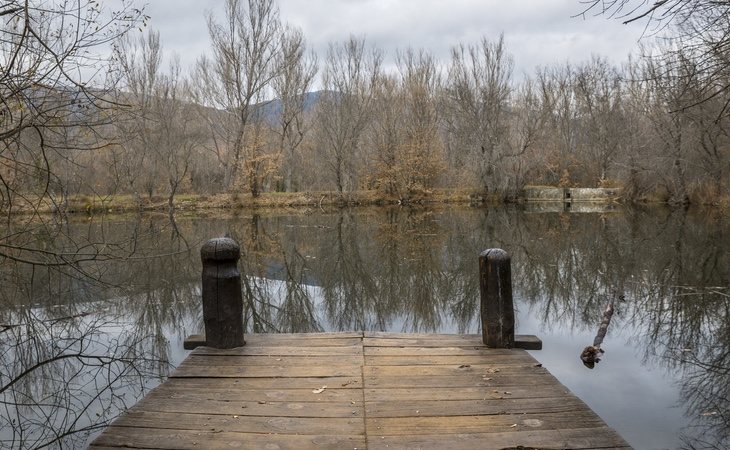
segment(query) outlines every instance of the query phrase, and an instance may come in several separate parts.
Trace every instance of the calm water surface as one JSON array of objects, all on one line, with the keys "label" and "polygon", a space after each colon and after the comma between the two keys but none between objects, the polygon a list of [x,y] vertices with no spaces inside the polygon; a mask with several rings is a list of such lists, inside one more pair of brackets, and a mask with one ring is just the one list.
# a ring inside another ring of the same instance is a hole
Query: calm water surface
[{"label": "calm water surface", "polygon": [[[518,310],[518,334],[537,334],[544,342],[544,350],[530,353],[638,449],[730,448],[730,234],[729,220],[713,210],[626,209],[602,213],[540,213],[510,208],[398,209],[379,208],[307,213],[260,212],[219,217],[149,216],[122,218],[74,218],[59,222],[55,231],[36,234],[35,248],[57,251],[89,242],[114,242],[112,254],[126,256],[122,259],[94,260],[75,267],[31,267],[0,260],[0,448],[80,448],[123,410],[131,406],[183,359],[182,339],[201,330],[199,247],[209,237],[229,235],[243,246],[241,265],[247,330],[251,332],[302,332],[364,330],[411,332],[479,333],[479,297],[477,255],[488,247],[501,247],[512,255],[513,288]],[[606,305],[613,299],[616,311],[603,345],[605,358],[590,370],[579,359],[580,350],[592,343]]]}]

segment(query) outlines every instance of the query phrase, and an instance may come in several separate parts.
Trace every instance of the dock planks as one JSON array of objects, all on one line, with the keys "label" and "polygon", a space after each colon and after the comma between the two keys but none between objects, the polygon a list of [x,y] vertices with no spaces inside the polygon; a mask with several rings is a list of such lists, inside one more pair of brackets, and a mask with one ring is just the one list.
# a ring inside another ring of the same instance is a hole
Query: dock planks
[{"label": "dock planks", "polygon": [[247,346],[225,351],[201,347],[193,351],[172,376],[117,420],[92,443],[90,449],[129,448],[154,449],[308,449],[500,449],[515,448],[566,449],[629,448],[628,444],[524,350],[486,349],[478,335],[368,333],[341,333],[246,335]]}]

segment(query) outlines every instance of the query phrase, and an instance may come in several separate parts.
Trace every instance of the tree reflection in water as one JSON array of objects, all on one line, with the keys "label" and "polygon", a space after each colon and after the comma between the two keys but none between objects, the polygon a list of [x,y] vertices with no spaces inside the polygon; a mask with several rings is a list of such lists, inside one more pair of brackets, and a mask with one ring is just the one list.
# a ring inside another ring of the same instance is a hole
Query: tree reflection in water
[{"label": "tree reflection in water", "polygon": [[[179,334],[186,317],[199,314],[197,286],[190,276],[190,255],[183,241],[158,221],[137,219],[99,222],[82,220],[75,223],[64,223],[64,234],[36,235],[39,240],[31,245],[57,255],[90,242],[103,242],[105,233],[134,238],[125,242],[126,251],[110,253],[99,259],[90,258],[79,265],[27,264],[6,260],[0,265],[0,409],[0,448],[82,448],[89,437],[104,427],[121,412],[136,403],[146,391],[169,372],[169,339]],[[172,273],[187,275],[187,282],[177,282],[185,279],[168,276]]]},{"label": "tree reflection in water", "polygon": [[88,433],[104,426],[120,412],[136,402],[145,386],[146,378],[159,374],[159,361],[139,351],[150,346],[146,340],[120,335],[115,332],[123,322],[107,316],[102,318],[94,314],[81,313],[64,318],[26,311],[24,318],[17,315],[6,316],[15,322],[3,331],[0,384],[2,407],[2,448],[35,448],[48,446],[81,447]]},{"label": "tree reflection in water", "polygon": [[[214,218],[178,217],[174,223],[164,216],[118,221],[115,232],[155,237],[139,240],[134,258],[106,263],[100,270],[102,286],[57,274],[44,277],[2,265],[3,275],[14,280],[3,287],[2,323],[17,324],[43,333],[20,332],[21,326],[4,329],[2,372],[18,375],[37,362],[39,347],[47,355],[65,354],[70,341],[94,354],[112,355],[117,360],[102,367],[67,357],[62,365],[37,370],[3,391],[3,440],[8,436],[26,444],[50,441],[70,430],[101,427],[122,409],[135,402],[156,378],[165,375],[184,336],[202,330],[199,291],[199,247],[207,238],[228,235],[241,243],[245,322],[248,332],[298,332],[360,330],[479,333],[479,303],[477,255],[487,247],[501,247],[511,253],[514,291],[519,307],[537,318],[544,329],[594,333],[608,300],[623,295],[627,301],[618,302],[606,341],[619,334],[630,337],[626,345],[641,349],[645,366],[663,368],[676,380],[687,420],[680,437],[687,448],[728,447],[730,340],[730,261],[727,253],[729,227],[722,216],[704,211],[635,209],[603,214],[527,213],[512,209],[362,209],[309,214],[276,212]],[[622,363],[611,357],[611,343],[606,343],[607,356],[602,365]],[[59,386],[70,374],[79,377],[77,382]],[[56,411],[29,405],[33,403],[55,405]],[[51,425],[50,430],[39,431],[43,421]],[[70,317],[48,327],[57,317]],[[60,397],[48,397],[62,387]],[[94,315],[73,317],[85,311]]]},{"label": "tree reflection in water", "polygon": [[517,256],[518,278],[522,278],[525,297],[547,326],[564,329],[590,327],[598,323],[601,308],[608,299],[624,295],[627,301],[616,303],[617,315],[624,319],[610,326],[630,331],[632,346],[642,349],[644,363],[650,367],[662,367],[676,379],[688,424],[679,435],[686,448],[727,448],[730,444],[730,331],[730,260],[726,251],[729,231],[723,219],[712,211],[687,212],[683,210],[666,210],[650,211],[638,209],[621,214],[601,217],[569,215],[541,217],[537,220],[555,220],[552,225],[539,227],[549,230],[547,238],[538,238],[540,245],[524,240],[520,246],[523,259]]},{"label": "tree reflection in water", "polygon": [[[250,290],[261,295],[251,304],[251,317],[266,317],[271,327],[252,326],[257,331],[357,330],[479,332],[476,254],[487,247],[503,247],[512,253],[515,295],[547,329],[595,331],[608,300],[623,297],[627,300],[616,303],[616,316],[611,326],[631,334],[631,344],[643,349],[645,365],[663,367],[677,378],[688,421],[681,435],[687,447],[726,447],[728,438],[728,345],[730,263],[726,254],[728,231],[723,219],[696,212],[639,209],[607,214],[527,214],[512,210],[350,210],[338,214],[254,220],[235,224],[240,236],[257,236],[256,259],[245,262],[257,270],[251,284],[277,281],[286,295],[270,296],[271,287]],[[278,276],[266,278],[263,274],[273,266],[282,268]],[[305,280],[306,289],[296,281]],[[249,225],[257,231],[244,230]]]}]

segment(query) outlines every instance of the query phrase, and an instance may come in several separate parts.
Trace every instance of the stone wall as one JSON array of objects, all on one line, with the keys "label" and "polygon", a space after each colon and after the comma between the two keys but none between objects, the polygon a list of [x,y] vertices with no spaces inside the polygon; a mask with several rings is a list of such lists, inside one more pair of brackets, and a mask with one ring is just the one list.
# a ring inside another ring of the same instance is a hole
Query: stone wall
[{"label": "stone wall", "polygon": [[619,201],[622,191],[618,188],[573,188],[539,187],[529,186],[524,189],[524,197],[526,201],[531,202],[537,201],[564,202],[614,202]]}]

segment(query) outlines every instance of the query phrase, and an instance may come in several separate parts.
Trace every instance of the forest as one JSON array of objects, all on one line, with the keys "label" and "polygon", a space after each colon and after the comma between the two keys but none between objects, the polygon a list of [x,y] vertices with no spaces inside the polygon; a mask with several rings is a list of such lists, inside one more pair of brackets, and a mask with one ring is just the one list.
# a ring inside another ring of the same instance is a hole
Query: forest
[{"label": "forest", "polygon": [[628,201],[713,204],[727,199],[730,155],[728,119],[728,3],[678,0],[655,3],[582,1],[576,5],[606,15],[624,15],[627,21],[644,20],[664,30],[661,38],[643,39],[639,55],[616,67],[599,55],[580,63],[557,62],[528,74],[515,74],[507,40],[502,36],[454,44],[449,59],[441,61],[423,48],[398,49],[393,70],[384,67],[384,51],[368,43],[366,35],[332,43],[324,56],[309,51],[305,34],[282,19],[275,0],[226,0],[224,20],[206,16],[211,48],[191,67],[182,67],[176,55],[165,55],[164,44],[144,11],[129,3],[110,15],[97,1],[81,0],[50,5],[45,2],[6,2],[0,9],[2,25],[0,92],[0,207],[4,212],[46,196],[59,208],[73,197],[129,195],[138,200],[163,195],[172,207],[175,195],[229,193],[257,195],[268,192],[373,191],[386,198],[405,202],[429,195],[435,189],[471,189],[498,200],[516,200],[525,185],[620,187]]}]

